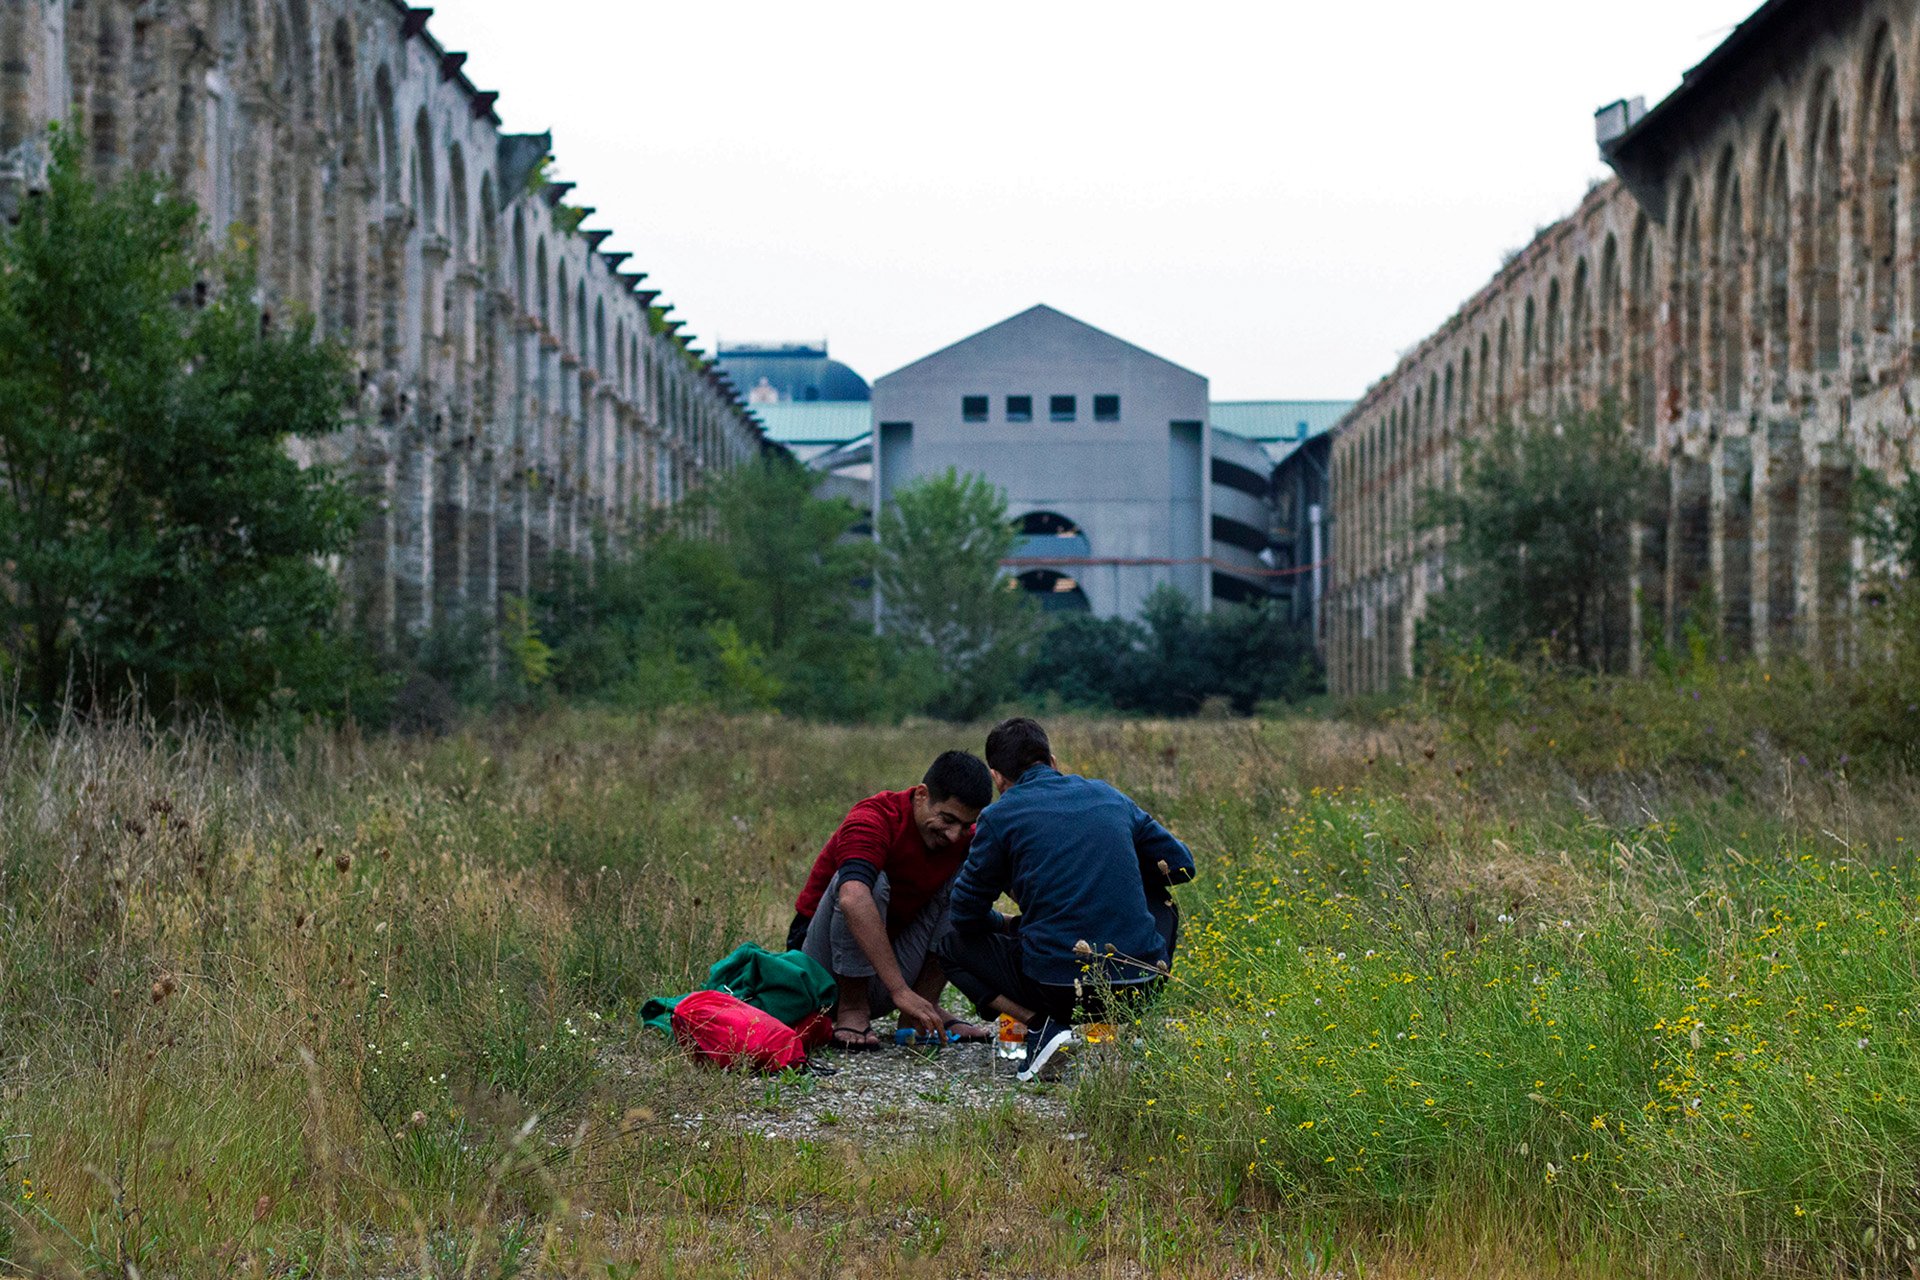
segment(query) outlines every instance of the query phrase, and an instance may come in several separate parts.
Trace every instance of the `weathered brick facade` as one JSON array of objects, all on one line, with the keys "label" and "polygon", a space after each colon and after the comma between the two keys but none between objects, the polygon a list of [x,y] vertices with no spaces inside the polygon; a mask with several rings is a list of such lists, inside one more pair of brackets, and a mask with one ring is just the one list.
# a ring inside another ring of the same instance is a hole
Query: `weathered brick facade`
[{"label": "weathered brick facade", "polygon": [[1456,483],[1462,440],[1494,421],[1617,396],[1631,429],[1664,470],[1664,491],[1636,532],[1631,616],[1616,619],[1625,664],[1643,662],[1650,638],[1677,638],[1691,612],[1710,602],[1729,648],[1762,656],[1797,650],[1824,662],[1846,660],[1862,550],[1851,530],[1852,486],[1861,466],[1892,473],[1920,464],[1914,421],[1920,312],[1920,186],[1920,11],[1903,0],[1769,0],[1669,98],[1606,148],[1618,176],[1592,190],[1571,216],[1547,229],[1360,401],[1338,428],[1333,463],[1335,531],[1325,639],[1331,685],[1342,693],[1382,690],[1410,672],[1416,623],[1445,578],[1445,535],[1414,527],[1419,492]]},{"label": "weathered brick facade", "polygon": [[763,438],[730,386],[697,351],[687,350],[622,255],[598,252],[607,232],[581,230],[563,185],[545,180],[546,135],[502,135],[492,102],[426,30],[427,11],[384,0],[0,0],[0,213],[25,196],[44,164],[45,126],[58,119],[79,130],[99,175],[159,171],[197,199],[213,234],[240,233],[254,243],[271,306],[309,310],[357,355],[364,410],[351,430],[326,446],[328,459],[351,467],[376,503],[347,576],[354,609],[372,630],[391,638],[465,615],[490,616],[499,600],[536,585],[554,549],[586,551],[596,522],[619,527],[646,506],[674,501],[706,472],[752,456]]}]

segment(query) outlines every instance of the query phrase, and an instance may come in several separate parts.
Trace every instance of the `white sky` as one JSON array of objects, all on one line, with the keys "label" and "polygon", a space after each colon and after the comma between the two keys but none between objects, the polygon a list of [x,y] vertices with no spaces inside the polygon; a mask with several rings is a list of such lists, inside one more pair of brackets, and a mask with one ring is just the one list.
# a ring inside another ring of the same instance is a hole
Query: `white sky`
[{"label": "white sky", "polygon": [[671,0],[441,0],[429,28],[447,49],[471,52],[467,70],[513,131],[554,130],[557,170],[634,260],[702,341],[819,339],[870,380],[1036,302],[1045,302],[1211,377],[1216,398],[1352,398],[1454,310],[1535,228],[1569,212],[1602,168],[1593,145],[1592,110],[1621,96],[1663,97],[1759,0],[1507,0],[1147,4],[1131,0]]}]

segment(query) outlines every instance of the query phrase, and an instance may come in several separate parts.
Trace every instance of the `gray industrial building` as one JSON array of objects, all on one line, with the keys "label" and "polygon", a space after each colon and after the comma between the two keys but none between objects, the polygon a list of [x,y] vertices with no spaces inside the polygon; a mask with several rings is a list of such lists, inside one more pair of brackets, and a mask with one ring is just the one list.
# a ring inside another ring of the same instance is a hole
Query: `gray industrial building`
[{"label": "gray industrial building", "polygon": [[[1155,587],[1171,584],[1205,610],[1216,601],[1290,600],[1303,622],[1312,616],[1309,502],[1284,503],[1276,485],[1276,465],[1325,455],[1301,445],[1321,436],[1347,409],[1345,402],[1295,401],[1212,402],[1207,378],[1050,307],[1035,306],[875,380],[868,398],[852,391],[857,379],[836,378],[846,398],[787,394],[753,404],[769,436],[823,474],[823,488],[874,511],[907,483],[948,470],[977,473],[1005,492],[1022,537],[1004,566],[1016,583],[1050,609],[1085,609],[1101,616],[1134,617]],[[791,351],[794,365],[824,357],[824,349],[778,344],[742,356],[735,383],[769,352]],[[756,367],[746,385],[783,386],[779,373]]]}]

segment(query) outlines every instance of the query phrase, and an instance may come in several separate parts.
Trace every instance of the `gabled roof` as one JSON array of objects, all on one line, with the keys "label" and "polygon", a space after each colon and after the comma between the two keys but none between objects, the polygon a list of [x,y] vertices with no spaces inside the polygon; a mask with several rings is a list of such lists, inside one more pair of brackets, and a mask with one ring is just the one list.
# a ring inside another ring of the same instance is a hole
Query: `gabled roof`
[{"label": "gabled roof", "polygon": [[1020,335],[1047,333],[1076,336],[1089,344],[1148,359],[1194,378],[1202,376],[1175,363],[1045,304],[1038,304],[897,369],[877,380],[876,385],[936,362],[942,362],[975,346],[989,346],[997,341]]}]

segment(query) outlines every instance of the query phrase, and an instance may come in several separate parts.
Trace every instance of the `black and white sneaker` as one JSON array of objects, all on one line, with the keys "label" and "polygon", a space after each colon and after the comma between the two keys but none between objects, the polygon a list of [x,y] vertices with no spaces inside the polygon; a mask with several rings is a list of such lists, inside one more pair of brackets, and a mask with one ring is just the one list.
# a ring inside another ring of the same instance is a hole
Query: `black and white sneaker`
[{"label": "black and white sneaker", "polygon": [[1074,1038],[1072,1024],[1059,1022],[1044,1016],[1040,1022],[1028,1029],[1016,1079],[1023,1083],[1035,1080],[1057,1053],[1071,1044]]}]

